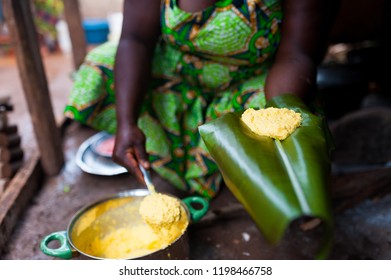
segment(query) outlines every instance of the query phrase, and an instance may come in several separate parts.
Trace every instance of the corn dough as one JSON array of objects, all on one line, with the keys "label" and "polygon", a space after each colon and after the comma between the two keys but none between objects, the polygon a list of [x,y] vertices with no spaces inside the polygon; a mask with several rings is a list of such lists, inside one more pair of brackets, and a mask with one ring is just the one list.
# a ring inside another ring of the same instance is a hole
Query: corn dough
[{"label": "corn dough", "polygon": [[188,222],[186,213],[184,209],[179,200],[164,194],[159,193],[155,193],[145,197],[143,201],[141,202],[139,211],[142,218],[163,240],[174,240],[177,236],[183,234],[177,230],[187,227]]},{"label": "corn dough", "polygon": [[178,221],[180,217],[180,204],[178,200],[167,195],[159,193],[155,193],[145,197],[140,206],[140,215],[148,224],[161,225],[165,226],[170,225]]},{"label": "corn dough", "polygon": [[280,140],[284,140],[300,126],[302,121],[301,114],[289,109],[285,108],[279,108],[269,107],[269,108],[257,110],[251,108],[246,110],[241,116],[241,120],[255,133],[259,135],[271,137],[271,138]]}]

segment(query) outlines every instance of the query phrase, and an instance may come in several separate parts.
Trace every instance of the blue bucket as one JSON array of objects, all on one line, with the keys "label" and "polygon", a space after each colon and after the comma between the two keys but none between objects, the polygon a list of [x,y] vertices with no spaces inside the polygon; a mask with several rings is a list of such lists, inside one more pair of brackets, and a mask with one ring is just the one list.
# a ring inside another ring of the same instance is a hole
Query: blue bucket
[{"label": "blue bucket", "polygon": [[109,25],[107,20],[105,19],[87,19],[83,20],[83,27],[85,32],[87,44],[100,44],[106,42],[108,39],[109,29]]}]

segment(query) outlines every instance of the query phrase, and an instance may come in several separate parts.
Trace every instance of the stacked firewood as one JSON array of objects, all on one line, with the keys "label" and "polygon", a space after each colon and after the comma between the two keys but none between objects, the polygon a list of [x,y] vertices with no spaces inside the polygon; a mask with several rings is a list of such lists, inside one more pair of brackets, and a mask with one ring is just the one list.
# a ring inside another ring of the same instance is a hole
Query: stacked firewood
[{"label": "stacked firewood", "polygon": [[18,132],[17,126],[9,123],[8,117],[8,113],[12,111],[14,107],[10,103],[10,97],[0,97],[0,195],[5,189],[8,183],[22,165],[23,163],[24,153],[21,147],[21,138]]}]

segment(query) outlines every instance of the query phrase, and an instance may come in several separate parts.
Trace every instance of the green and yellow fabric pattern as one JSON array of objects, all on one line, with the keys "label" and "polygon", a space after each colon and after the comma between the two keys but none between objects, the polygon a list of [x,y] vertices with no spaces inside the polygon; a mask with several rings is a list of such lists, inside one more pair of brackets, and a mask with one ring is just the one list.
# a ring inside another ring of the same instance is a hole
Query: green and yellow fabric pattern
[{"label": "green and yellow fabric pattern", "polygon": [[[276,49],[280,40],[279,27],[282,17],[279,0],[221,0],[210,7],[198,12],[190,13],[179,8],[175,0],[162,0],[161,17],[162,34],[153,58],[153,80],[144,102],[139,124],[147,138],[147,149],[154,170],[178,188],[191,193],[197,193],[209,198],[215,195],[222,179],[217,167],[205,146],[198,132],[199,126],[228,112],[241,111],[246,108],[263,108],[265,104],[264,87],[266,75]],[[65,115],[98,130],[104,130],[112,133],[116,132],[115,99],[113,79],[113,65],[117,44],[109,41],[90,52],[77,74],[72,92],[65,110]]]}]

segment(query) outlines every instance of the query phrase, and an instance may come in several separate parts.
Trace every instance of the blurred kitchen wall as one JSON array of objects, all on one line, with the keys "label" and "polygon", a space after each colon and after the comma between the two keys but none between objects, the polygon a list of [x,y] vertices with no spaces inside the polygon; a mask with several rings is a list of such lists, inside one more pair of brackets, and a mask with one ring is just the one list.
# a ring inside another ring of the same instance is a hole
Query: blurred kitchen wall
[{"label": "blurred kitchen wall", "polygon": [[108,14],[120,12],[122,12],[123,0],[79,0],[79,2],[81,13],[83,18],[106,18]]}]

